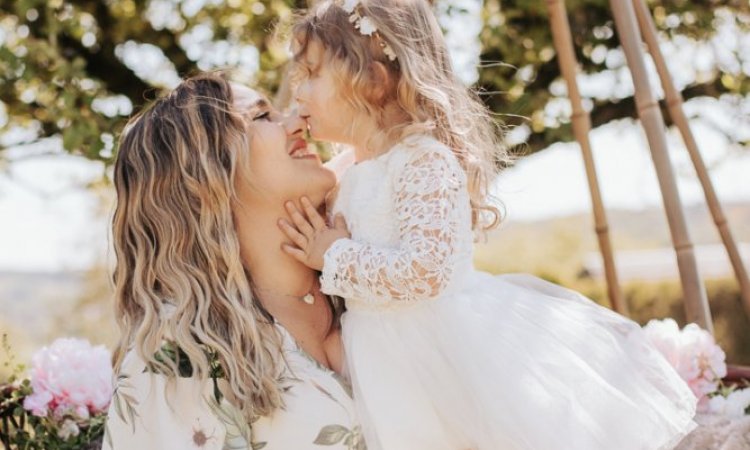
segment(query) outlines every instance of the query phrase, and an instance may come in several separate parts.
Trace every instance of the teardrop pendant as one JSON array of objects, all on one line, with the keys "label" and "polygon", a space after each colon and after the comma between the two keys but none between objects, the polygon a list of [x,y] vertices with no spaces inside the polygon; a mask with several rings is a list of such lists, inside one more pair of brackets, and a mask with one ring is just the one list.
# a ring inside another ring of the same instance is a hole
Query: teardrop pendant
[{"label": "teardrop pendant", "polygon": [[313,294],[311,293],[307,293],[303,298],[303,300],[306,304],[310,305],[314,304],[315,298]]}]

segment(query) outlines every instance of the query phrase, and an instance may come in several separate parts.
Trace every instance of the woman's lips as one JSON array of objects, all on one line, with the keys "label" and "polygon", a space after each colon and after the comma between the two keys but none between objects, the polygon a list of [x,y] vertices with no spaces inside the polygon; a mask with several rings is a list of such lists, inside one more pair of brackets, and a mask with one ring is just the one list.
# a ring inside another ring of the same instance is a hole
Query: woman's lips
[{"label": "woman's lips", "polygon": [[307,159],[311,158],[314,159],[318,159],[318,155],[314,151],[310,151],[308,148],[307,142],[302,139],[295,140],[290,149],[289,154],[293,159]]}]

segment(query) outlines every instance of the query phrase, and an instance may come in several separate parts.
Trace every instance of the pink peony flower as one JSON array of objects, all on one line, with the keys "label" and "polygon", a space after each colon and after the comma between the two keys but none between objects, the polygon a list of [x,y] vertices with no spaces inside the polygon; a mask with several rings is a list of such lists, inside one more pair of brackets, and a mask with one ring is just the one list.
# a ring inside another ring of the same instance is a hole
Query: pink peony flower
[{"label": "pink peony flower", "polygon": [[23,406],[26,410],[31,411],[33,415],[43,417],[48,414],[48,404],[52,401],[53,397],[48,391],[41,391],[25,397]]},{"label": "pink peony flower", "polygon": [[87,340],[72,338],[62,338],[53,342],[51,346],[42,348],[32,357],[31,384],[33,393],[24,400],[24,408],[39,416],[47,416],[51,411],[54,417],[60,419],[67,415],[72,415],[82,420],[88,419],[90,415],[106,411],[110,402],[112,391],[112,371],[109,351],[103,346],[93,347]]},{"label": "pink peony flower", "polygon": [[672,318],[661,320],[652,320],[643,328],[650,341],[670,363],[675,369],[679,365],[681,352],[681,336],[678,324]]},{"label": "pink peony flower", "polygon": [[726,376],[727,370],[725,359],[726,355],[716,343],[712,335],[695,324],[688,324],[681,330],[673,319],[652,320],[644,327],[644,331],[653,345],[659,350],[687,383],[698,399],[698,412],[709,412],[709,394],[714,393],[718,388],[720,379]]}]

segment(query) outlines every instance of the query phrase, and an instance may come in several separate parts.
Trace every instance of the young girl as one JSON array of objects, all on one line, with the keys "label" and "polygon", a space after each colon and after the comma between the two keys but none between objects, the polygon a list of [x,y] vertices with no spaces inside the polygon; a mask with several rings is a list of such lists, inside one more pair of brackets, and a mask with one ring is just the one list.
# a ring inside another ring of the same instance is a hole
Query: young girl
[{"label": "young girl", "polygon": [[492,276],[472,268],[473,236],[497,223],[499,214],[488,202],[488,187],[497,166],[505,162],[507,155],[498,156],[498,137],[485,107],[455,78],[438,24],[426,0],[347,0],[344,4],[328,1],[303,18],[293,29],[297,63],[304,70],[296,92],[297,104],[314,138],[353,146],[356,163],[343,174],[335,201],[333,225],[329,227],[306,199],[301,199],[302,213],[291,201],[286,205],[293,224],[281,218],[280,225],[292,242],[284,250],[308,266],[322,271],[322,291],[347,299],[342,329],[347,368],[369,450],[392,450],[606,450],[670,449],[692,428],[696,400],[687,385],[648,342],[635,323],[575,293],[527,275]]}]

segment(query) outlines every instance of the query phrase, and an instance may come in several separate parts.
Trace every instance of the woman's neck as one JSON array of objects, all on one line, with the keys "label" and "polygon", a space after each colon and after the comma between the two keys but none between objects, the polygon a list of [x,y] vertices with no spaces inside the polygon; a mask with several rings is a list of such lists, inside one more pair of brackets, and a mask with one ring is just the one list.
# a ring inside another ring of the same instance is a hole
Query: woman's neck
[{"label": "woman's neck", "polygon": [[[327,337],[330,327],[332,312],[328,303],[320,294],[315,271],[305,266],[286,254],[281,249],[281,244],[288,241],[277,225],[278,218],[287,216],[282,206],[283,202],[279,201],[279,209],[274,209],[267,206],[251,205],[236,208],[235,217],[243,262],[251,276],[255,294],[268,312],[299,341],[304,341],[314,345],[321,343]],[[303,301],[304,296],[312,292],[316,298],[312,304]]]}]

